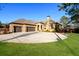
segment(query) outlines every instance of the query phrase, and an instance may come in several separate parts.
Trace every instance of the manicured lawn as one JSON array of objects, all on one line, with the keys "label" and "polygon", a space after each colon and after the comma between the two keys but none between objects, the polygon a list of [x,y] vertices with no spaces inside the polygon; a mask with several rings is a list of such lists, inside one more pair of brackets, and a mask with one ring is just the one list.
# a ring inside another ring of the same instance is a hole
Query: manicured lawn
[{"label": "manicured lawn", "polygon": [[25,55],[31,56],[35,55],[36,56],[49,56],[47,55],[52,56],[65,56],[63,55],[67,56],[71,55],[69,56],[78,55],[79,55],[79,34],[71,33],[73,34],[68,34],[68,38],[62,41],[63,40],[56,41],[58,42],[45,43],[33,44],[29,44],[15,43],[8,43],[0,42],[0,55],[5,55],[10,56],[8,55],[14,56],[12,55],[16,56],[20,56],[18,55],[24,56],[22,55],[26,56]]}]

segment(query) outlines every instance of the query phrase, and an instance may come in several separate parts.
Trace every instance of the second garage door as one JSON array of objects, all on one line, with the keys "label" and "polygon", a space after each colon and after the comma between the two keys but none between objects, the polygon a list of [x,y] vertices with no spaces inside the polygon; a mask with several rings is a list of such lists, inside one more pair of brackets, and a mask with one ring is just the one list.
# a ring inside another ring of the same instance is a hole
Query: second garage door
[{"label": "second garage door", "polygon": [[31,31],[35,31],[35,27],[27,27],[26,30],[27,32]]}]

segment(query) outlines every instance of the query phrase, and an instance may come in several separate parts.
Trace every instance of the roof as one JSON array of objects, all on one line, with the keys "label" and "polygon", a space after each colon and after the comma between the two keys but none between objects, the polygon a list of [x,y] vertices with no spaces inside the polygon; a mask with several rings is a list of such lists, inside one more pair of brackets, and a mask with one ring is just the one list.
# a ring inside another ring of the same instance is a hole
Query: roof
[{"label": "roof", "polygon": [[31,20],[21,19],[19,19],[15,21],[10,23],[10,24],[14,23],[21,24],[35,24],[35,22]]},{"label": "roof", "polygon": [[39,23],[44,24],[43,22],[38,22],[35,24]]},{"label": "roof", "polygon": [[52,20],[46,20],[42,23],[46,24],[47,22],[54,23],[56,22]]},{"label": "roof", "polygon": [[61,23],[57,22],[54,23],[56,24],[63,25]]}]

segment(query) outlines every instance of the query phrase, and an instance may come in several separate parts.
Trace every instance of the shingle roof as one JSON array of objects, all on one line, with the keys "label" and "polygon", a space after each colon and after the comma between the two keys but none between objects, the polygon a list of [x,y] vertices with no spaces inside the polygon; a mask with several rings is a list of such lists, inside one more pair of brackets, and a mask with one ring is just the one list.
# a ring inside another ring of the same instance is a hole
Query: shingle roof
[{"label": "shingle roof", "polygon": [[38,22],[35,24],[39,23],[44,24],[43,22]]},{"label": "shingle roof", "polygon": [[31,20],[21,19],[19,19],[13,22],[10,23],[13,23],[24,24],[35,24],[35,22]]}]

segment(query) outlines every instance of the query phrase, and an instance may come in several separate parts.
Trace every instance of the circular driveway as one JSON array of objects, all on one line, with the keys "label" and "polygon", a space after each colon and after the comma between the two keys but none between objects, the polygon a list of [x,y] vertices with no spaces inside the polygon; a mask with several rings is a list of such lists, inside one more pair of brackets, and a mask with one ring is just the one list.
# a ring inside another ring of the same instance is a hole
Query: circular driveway
[{"label": "circular driveway", "polygon": [[62,40],[68,38],[66,36],[60,33],[56,33],[44,32],[23,32],[25,33],[21,32],[20,33],[16,33],[8,34],[0,35],[0,41],[10,42],[23,43],[43,43],[52,42],[59,41],[57,40],[61,38]]}]

